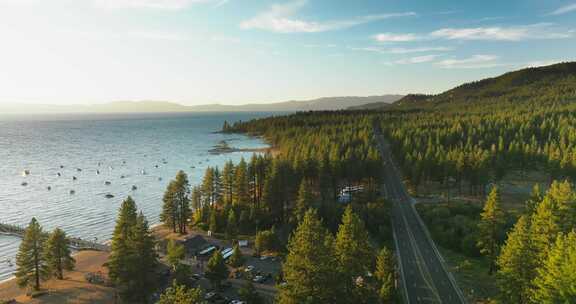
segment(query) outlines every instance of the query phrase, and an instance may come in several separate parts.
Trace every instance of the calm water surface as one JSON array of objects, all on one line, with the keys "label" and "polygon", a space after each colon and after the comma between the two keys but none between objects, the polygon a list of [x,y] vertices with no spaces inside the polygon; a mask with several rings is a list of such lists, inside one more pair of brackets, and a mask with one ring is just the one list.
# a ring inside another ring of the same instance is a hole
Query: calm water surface
[{"label": "calm water surface", "polygon": [[[207,166],[220,166],[229,159],[237,161],[242,157],[249,158],[252,154],[243,152],[213,156],[207,152],[221,140],[228,140],[231,146],[242,148],[253,148],[265,146],[261,140],[238,135],[216,134],[225,120],[234,121],[269,116],[269,113],[221,113],[215,114],[179,114],[99,115],[31,117],[0,116],[0,222],[21,225],[27,224],[34,215],[46,230],[59,226],[71,235],[92,240],[104,241],[110,238],[118,208],[125,197],[131,195],[152,224],[157,223],[161,209],[161,198],[167,184],[180,168],[187,173],[192,184],[198,184]],[[15,270],[14,259],[19,243],[19,238],[0,235],[0,281],[9,278]],[[22,174],[29,169],[29,175]],[[109,193],[115,197],[106,198]]]}]

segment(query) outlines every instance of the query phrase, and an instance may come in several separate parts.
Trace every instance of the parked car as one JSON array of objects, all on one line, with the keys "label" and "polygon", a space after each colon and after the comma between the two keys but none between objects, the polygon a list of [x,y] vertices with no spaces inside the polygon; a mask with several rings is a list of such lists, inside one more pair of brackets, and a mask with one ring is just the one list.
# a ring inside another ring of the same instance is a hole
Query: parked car
[{"label": "parked car", "polygon": [[217,297],[217,293],[215,292],[209,292],[205,294],[204,299],[207,300],[212,300],[216,298]]},{"label": "parked car", "polygon": [[253,280],[253,282],[258,283],[262,283],[267,279],[263,276],[260,275],[256,276]]},{"label": "parked car", "polygon": [[250,272],[254,270],[256,268],[252,265],[248,265],[245,269],[246,272]]}]

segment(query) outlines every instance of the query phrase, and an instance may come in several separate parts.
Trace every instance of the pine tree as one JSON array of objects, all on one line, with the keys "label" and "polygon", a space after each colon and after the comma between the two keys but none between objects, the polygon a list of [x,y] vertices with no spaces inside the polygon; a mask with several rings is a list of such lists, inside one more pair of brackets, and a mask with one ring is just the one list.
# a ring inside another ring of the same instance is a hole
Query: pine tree
[{"label": "pine tree", "polygon": [[218,221],[218,212],[216,208],[211,208],[210,211],[209,230],[213,233],[219,232],[220,228]]},{"label": "pine tree", "polygon": [[188,220],[190,216],[191,212],[190,207],[190,187],[187,175],[181,170],[177,174],[175,180],[175,185],[174,194],[175,204],[177,207],[177,216],[178,232],[182,234],[186,234]]},{"label": "pine tree", "polygon": [[546,259],[542,267],[538,269],[538,273],[534,281],[535,287],[532,294],[532,301],[535,303],[552,304],[557,303],[576,303],[576,232],[572,231],[566,235],[560,234],[552,246]]},{"label": "pine tree", "polygon": [[394,264],[392,255],[388,249],[384,247],[377,256],[376,263],[376,269],[374,274],[379,284],[379,288],[378,292],[379,298],[382,304],[386,304],[393,303],[394,295],[394,276]]},{"label": "pine tree", "polygon": [[339,227],[335,242],[334,250],[338,263],[338,270],[343,275],[346,297],[351,298],[356,297],[355,284],[357,277],[364,277],[372,268],[374,258],[369,239],[368,233],[361,219],[352,211],[350,204],[346,209],[342,218],[342,222]]},{"label": "pine tree", "polygon": [[189,265],[183,263],[179,263],[175,265],[173,277],[174,275],[174,279],[178,285],[183,285],[190,288],[194,286],[195,282],[192,277],[193,275],[192,267]]},{"label": "pine tree", "polygon": [[333,303],[338,302],[338,277],[334,275],[334,265],[336,265],[336,259],[333,254],[333,237],[326,231],[314,210],[309,210],[290,239],[288,246],[288,254],[282,268],[286,285],[279,287],[278,303],[283,304],[310,303]]},{"label": "pine tree", "polygon": [[204,205],[209,206],[213,206],[216,202],[216,193],[215,182],[216,184],[215,178],[214,169],[210,167],[208,167],[205,172],[201,189],[202,187],[203,196],[205,200]]},{"label": "pine tree", "polygon": [[315,202],[315,197],[310,188],[308,180],[303,180],[300,184],[296,206],[294,209],[294,217],[297,224],[303,219],[304,215],[308,209],[312,207]]},{"label": "pine tree", "polygon": [[230,266],[237,268],[238,267],[242,266],[244,263],[244,258],[238,245],[235,245],[233,251],[233,253],[228,262]]},{"label": "pine tree", "polygon": [[487,199],[482,213],[481,214],[481,219],[478,225],[479,231],[478,243],[477,244],[481,253],[489,258],[489,274],[493,273],[495,269],[495,265],[498,253],[499,243],[499,236],[503,229],[504,219],[504,214],[500,207],[500,196],[498,187],[493,187]]},{"label": "pine tree", "polygon": [[540,186],[537,182],[533,187],[531,192],[530,197],[526,202],[526,213],[530,215],[532,215],[535,211],[537,206],[543,199],[542,190],[541,192]]},{"label": "pine tree", "polygon": [[209,260],[206,267],[205,276],[211,283],[214,288],[219,289],[222,281],[228,278],[229,272],[221,253],[218,249]]},{"label": "pine tree", "polygon": [[559,222],[560,229],[565,233],[569,232],[576,227],[576,195],[573,190],[571,184],[567,179],[563,182],[554,181],[551,185],[545,196],[555,201],[558,208]]},{"label": "pine tree", "polygon": [[197,186],[195,186],[192,191],[191,198],[191,208],[195,211],[202,209],[202,199],[201,188]]},{"label": "pine tree", "polygon": [[508,233],[508,237],[497,260],[498,269],[498,283],[502,300],[506,303],[528,303],[532,282],[536,274],[535,270],[537,266],[535,252],[530,237],[530,218],[525,215],[520,217],[512,230]]},{"label": "pine tree", "polygon": [[148,223],[143,214],[139,213],[134,229],[133,236],[129,245],[133,248],[134,255],[131,260],[134,263],[131,268],[131,273],[129,277],[130,281],[129,287],[126,291],[128,298],[136,299],[141,303],[146,303],[155,289],[157,280],[156,277],[156,269],[158,262],[155,250],[155,241],[149,229]]},{"label": "pine tree", "polygon": [[130,196],[122,202],[111,241],[111,252],[108,260],[109,276],[112,281],[118,285],[123,284],[129,275],[130,261],[133,251],[129,244],[137,218],[136,207],[135,203]]},{"label": "pine tree", "polygon": [[73,270],[75,265],[75,261],[71,254],[69,241],[64,231],[58,228],[56,228],[49,236],[45,246],[45,255],[51,274],[61,281],[63,278],[63,270],[69,271]]},{"label": "pine tree", "polygon": [[222,175],[223,202],[226,204],[233,204],[233,195],[235,190],[234,185],[234,177],[235,175],[234,170],[234,165],[231,160],[226,162],[223,168]]},{"label": "pine tree", "polygon": [[167,246],[167,251],[166,258],[169,264],[175,269],[176,267],[185,256],[185,247],[181,244],[180,244],[173,240],[169,240]]},{"label": "pine tree", "polygon": [[160,215],[161,220],[166,226],[171,227],[173,232],[176,233],[179,222],[178,217],[178,206],[175,198],[176,194],[176,189],[177,185],[174,181],[170,181],[164,194],[163,199],[163,203],[162,212]]},{"label": "pine tree", "polygon": [[203,300],[202,291],[198,288],[189,288],[174,281],[172,285],[161,295],[159,300],[157,304],[201,304],[205,303]]},{"label": "pine tree", "polygon": [[540,265],[544,262],[550,245],[553,244],[557,236],[561,231],[561,219],[557,202],[548,196],[545,196],[541,203],[538,204],[535,212],[531,219],[530,229],[530,233],[536,256],[537,256],[538,265]]},{"label": "pine tree", "polygon": [[242,206],[248,204],[250,200],[249,181],[247,168],[247,164],[243,158],[242,158],[238,165],[236,166],[234,180],[234,204]]},{"label": "pine tree", "polygon": [[154,248],[154,239],[150,232],[147,221],[141,213],[137,215],[136,203],[129,197],[122,203],[118,216],[112,239],[111,252],[107,264],[111,281],[116,285],[122,298],[129,301],[137,301],[141,303],[145,303],[154,289],[156,280],[155,273],[157,262],[156,254]]},{"label": "pine tree", "polygon": [[238,230],[238,226],[237,222],[236,215],[233,209],[230,209],[230,210],[228,214],[226,230],[226,238],[231,239],[235,238],[237,235]]},{"label": "pine tree", "polygon": [[46,261],[43,248],[45,243],[45,237],[42,228],[36,219],[32,218],[24,233],[23,239],[20,245],[16,260],[17,269],[15,275],[17,279],[17,283],[21,288],[29,287],[39,291],[41,282],[49,278],[49,267]]}]

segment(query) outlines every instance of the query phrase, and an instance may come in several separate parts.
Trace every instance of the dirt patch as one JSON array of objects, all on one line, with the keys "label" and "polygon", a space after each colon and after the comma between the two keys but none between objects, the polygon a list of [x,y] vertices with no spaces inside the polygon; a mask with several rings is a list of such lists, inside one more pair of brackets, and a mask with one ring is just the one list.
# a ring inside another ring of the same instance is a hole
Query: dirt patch
[{"label": "dirt patch", "polygon": [[26,296],[26,290],[18,288],[15,280],[12,280],[0,283],[0,299],[5,300],[14,299],[19,303],[40,303],[51,304],[72,303],[76,304],[85,303],[101,304],[108,303],[114,303],[115,293],[114,288],[91,284],[85,280],[85,274],[90,273],[101,272],[107,276],[107,270],[103,265],[108,259],[109,253],[93,251],[82,251],[74,256],[76,260],[76,270],[65,273],[65,280],[50,280],[43,283],[42,288],[48,293],[35,299]]}]

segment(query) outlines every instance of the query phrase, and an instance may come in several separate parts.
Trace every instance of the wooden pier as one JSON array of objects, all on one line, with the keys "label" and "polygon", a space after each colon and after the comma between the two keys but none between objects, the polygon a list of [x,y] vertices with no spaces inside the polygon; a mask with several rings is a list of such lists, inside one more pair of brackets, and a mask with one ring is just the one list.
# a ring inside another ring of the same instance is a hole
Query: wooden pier
[{"label": "wooden pier", "polygon": [[[92,241],[88,241],[83,239],[69,236],[68,239],[70,243],[70,247],[75,250],[92,250],[110,252],[110,246]],[[0,235],[9,235],[18,237],[23,238],[25,231],[25,227],[10,224],[0,223]]]}]

